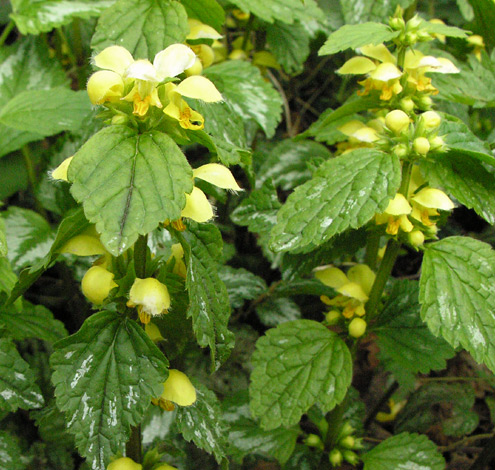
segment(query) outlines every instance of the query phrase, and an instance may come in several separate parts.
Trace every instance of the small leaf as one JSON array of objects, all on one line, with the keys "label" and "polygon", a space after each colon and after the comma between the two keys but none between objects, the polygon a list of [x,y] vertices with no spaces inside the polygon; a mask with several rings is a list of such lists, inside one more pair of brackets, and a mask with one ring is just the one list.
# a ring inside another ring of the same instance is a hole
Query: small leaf
[{"label": "small leaf", "polygon": [[140,234],[144,235],[155,229],[162,221],[178,219],[185,204],[185,193],[192,192],[192,171],[184,155],[172,138],[156,130],[145,134],[136,134],[134,130],[124,126],[110,126],[97,133],[76,153],[69,168],[69,179],[73,182],[71,192],[76,200],[82,202],[87,219],[96,224],[96,229],[101,235],[101,240],[110,253],[116,256],[132,246]]},{"label": "small leaf", "polygon": [[13,342],[9,339],[1,338],[0,341],[0,410],[15,411],[19,408],[25,409],[38,408],[45,404],[39,388],[35,382],[35,375],[28,365],[22,358],[18,352]]},{"label": "small leaf", "polygon": [[23,470],[27,467],[27,463],[21,459],[23,453],[20,447],[17,439],[13,436],[5,431],[0,431],[0,454],[2,458],[2,462],[3,470]]},{"label": "small leaf", "polygon": [[396,194],[401,178],[400,163],[397,157],[374,149],[358,149],[325,162],[319,167],[312,179],[297,188],[289,197],[278,213],[278,222],[272,231],[271,248],[276,251],[284,251],[307,252],[349,228],[359,228],[371,219],[375,213],[383,211],[392,197]]},{"label": "small leaf", "polygon": [[65,130],[78,130],[91,110],[90,101],[85,91],[74,91],[61,87],[46,90],[29,90],[21,92],[6,103],[0,112],[0,122],[5,125],[21,131],[39,134],[43,136],[53,135]]},{"label": "small leaf", "polygon": [[271,298],[271,297],[256,306],[256,313],[262,323],[267,326],[271,327],[275,327],[285,322],[297,320],[301,318],[301,312],[299,307],[295,302],[288,298]]},{"label": "small leaf", "polygon": [[117,44],[129,50],[136,60],[146,58],[152,60],[157,53],[173,43],[183,43],[188,32],[186,9],[180,3],[174,0],[118,0],[114,5],[106,10],[100,17],[94,34],[91,41],[91,46],[97,54],[106,47]]},{"label": "small leaf", "polygon": [[364,463],[364,470],[397,470],[398,462],[405,469],[412,469],[421,468],[421,470],[445,470],[445,461],[442,455],[438,451],[436,445],[425,436],[416,434],[403,433],[387,439],[361,457]]},{"label": "small leaf", "polygon": [[421,316],[435,336],[441,335],[454,348],[461,344],[477,361],[485,364],[491,371],[495,371],[495,343],[494,339],[495,323],[495,292],[492,281],[495,277],[495,253],[489,245],[471,238],[454,236],[427,245],[423,261],[420,288]]},{"label": "small leaf", "polygon": [[370,22],[366,22],[361,24],[353,25],[348,24],[331,34],[325,43],[320,49],[318,55],[328,55],[343,51],[349,48],[354,49],[370,44],[375,45],[391,40],[397,37],[401,33],[398,31],[394,31],[387,25],[380,23]]},{"label": "small leaf", "polygon": [[209,453],[213,453],[219,465],[226,457],[225,449],[226,443],[226,435],[227,429],[222,419],[218,401],[214,393],[201,384],[194,382],[197,394],[197,400],[193,405],[185,407],[177,407],[177,425],[179,430],[186,441],[190,442],[191,440],[200,448]]},{"label": "small leaf", "polygon": [[81,18],[86,19],[100,15],[106,9],[113,4],[116,0],[44,0],[32,2],[31,1],[13,0],[12,3],[13,12],[10,16],[15,22],[16,26],[22,35],[32,34],[36,35],[70,23],[75,18]]},{"label": "small leaf", "polygon": [[222,266],[218,272],[220,278],[225,285],[226,286],[230,302],[232,308],[238,308],[243,306],[245,300],[253,300],[266,291],[267,287],[265,281],[261,278],[243,268],[233,268],[229,266]]},{"label": "small leaf", "polygon": [[235,113],[244,119],[252,119],[260,126],[268,137],[272,137],[281,118],[282,108],[282,99],[278,92],[261,76],[259,69],[248,62],[234,60],[211,66],[204,70],[204,76],[213,81],[219,90],[232,107]]},{"label": "small leaf", "polygon": [[446,360],[454,356],[455,352],[442,338],[434,337],[420,318],[420,306],[418,298],[419,286],[417,282],[411,281],[401,281],[395,283],[379,318],[379,325],[374,329],[378,338],[377,343],[380,349],[379,356],[384,368],[392,372],[401,385],[410,382],[418,372],[427,374],[431,370],[438,370],[446,368]]},{"label": "small leaf", "polygon": [[188,230],[178,237],[184,249],[187,268],[186,287],[189,293],[190,304],[187,313],[188,318],[192,318],[194,332],[200,347],[210,346],[212,366],[216,371],[227,358],[234,345],[233,335],[227,328],[230,315],[230,304],[225,284],[219,279],[217,261],[221,256],[222,239],[219,230],[211,224],[196,224],[192,222],[188,226]]},{"label": "small leaf", "polygon": [[428,21],[422,21],[419,27],[420,30],[423,30],[431,34],[435,34],[447,36],[447,37],[462,38],[464,39],[468,37],[468,31],[455,27],[440,23],[432,23]]},{"label": "small leaf", "polygon": [[55,393],[58,408],[66,414],[68,430],[75,436],[76,444],[81,454],[87,458],[91,469],[96,470],[104,470],[112,456],[122,451],[130,433],[130,426],[140,423],[152,397],[158,397],[163,391],[163,383],[167,376],[167,360],[151,341],[140,326],[132,320],[113,312],[102,311],[90,317],[77,333],[57,343],[56,349],[51,358],[50,363],[54,370],[52,381],[56,388]]},{"label": "small leaf", "polygon": [[265,335],[257,341],[256,350],[252,357],[253,367],[249,392],[251,400],[250,408],[253,415],[260,418],[261,428],[268,430],[281,426],[290,426],[299,422],[301,415],[316,403],[320,403],[321,407],[327,412],[343,400],[350,384],[352,373],[352,364],[350,352],[344,342],[335,334],[318,322],[307,320],[297,320],[284,323],[274,329],[269,330]]},{"label": "small leaf", "polygon": [[211,26],[221,33],[225,19],[225,13],[221,5],[215,0],[181,0],[182,5],[185,7],[188,17],[197,19],[202,22]]},{"label": "small leaf", "polygon": [[491,224],[495,225],[495,200],[493,196],[495,192],[495,174],[487,170],[480,161],[464,153],[450,152],[446,155],[442,154],[434,155],[429,160],[421,161],[421,168],[431,184],[436,187],[441,187],[465,206],[475,210],[477,214]]},{"label": "small leaf", "polygon": [[495,4],[490,0],[470,0],[469,2],[474,11],[477,26],[479,25],[482,32],[480,32],[487,43],[487,47],[491,50],[495,45],[495,32],[493,28],[493,25],[495,21]]}]

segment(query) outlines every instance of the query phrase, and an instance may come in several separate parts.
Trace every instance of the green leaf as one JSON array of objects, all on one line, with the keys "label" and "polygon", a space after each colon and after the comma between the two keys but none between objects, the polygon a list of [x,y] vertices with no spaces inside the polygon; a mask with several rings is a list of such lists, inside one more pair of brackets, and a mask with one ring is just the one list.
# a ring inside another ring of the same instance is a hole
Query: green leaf
[{"label": "green leaf", "polygon": [[226,444],[226,435],[227,429],[221,417],[221,413],[219,403],[214,393],[198,382],[194,382],[197,394],[197,400],[193,405],[185,407],[178,407],[176,416],[178,428],[185,440],[189,442],[192,440],[198,447],[209,453],[213,453],[218,463],[226,458],[225,448]]},{"label": "green leaf", "polygon": [[301,318],[301,312],[299,307],[295,302],[290,299],[282,297],[283,298],[271,298],[271,297],[256,306],[256,313],[262,323],[267,326],[271,327],[275,327],[285,322],[297,320]]},{"label": "green leaf", "polygon": [[8,252],[8,248],[6,236],[5,231],[5,226],[3,218],[0,217],[0,257],[4,257],[6,256]]},{"label": "green leaf", "polygon": [[421,167],[429,182],[435,187],[442,187],[448,193],[453,196],[461,203],[467,207],[475,210],[477,214],[493,225],[495,224],[495,200],[493,196],[495,192],[495,175],[487,170],[481,162],[468,155],[454,152],[450,152],[446,155],[442,154],[435,155],[429,160],[421,161]]},{"label": "green leaf", "polygon": [[22,458],[23,453],[16,438],[10,434],[5,431],[0,431],[0,454],[2,458],[2,464],[4,470],[23,470],[26,468],[27,464]]},{"label": "green leaf", "polygon": [[235,113],[245,119],[252,119],[260,126],[268,137],[272,137],[281,118],[282,110],[282,99],[280,95],[262,76],[258,68],[245,61],[226,61],[219,64],[206,68],[203,75],[213,81],[219,90],[232,107]]},{"label": "green leaf", "polygon": [[12,341],[3,337],[0,341],[0,410],[15,411],[19,408],[26,409],[37,408],[42,406],[44,401],[39,388],[35,383],[35,375],[28,365],[21,357]]},{"label": "green leaf", "polygon": [[253,300],[266,291],[267,287],[265,281],[261,278],[243,268],[233,268],[229,266],[222,266],[218,272],[220,279],[226,286],[230,302],[231,308],[238,308],[243,306],[245,300]]},{"label": "green leaf", "polygon": [[331,154],[325,146],[310,140],[300,140],[286,139],[279,142],[272,148],[255,153],[255,159],[262,161],[259,167],[256,171],[257,176],[256,183],[256,187],[259,188],[268,180],[272,179],[274,186],[279,187],[285,191],[291,190],[310,179],[312,174],[307,164],[313,159],[319,159],[326,160],[330,158]]},{"label": "green leaf", "polygon": [[280,296],[282,297],[296,295],[313,295],[317,296],[326,295],[330,297],[335,296],[336,294],[335,290],[327,286],[317,279],[315,277],[310,279],[295,279],[279,281],[271,291],[273,296]]},{"label": "green leaf", "polygon": [[192,191],[192,171],[183,153],[170,136],[156,131],[140,134],[125,126],[110,126],[97,133],[76,153],[69,168],[69,180],[73,182],[71,192],[77,201],[82,202],[87,219],[96,224],[96,229],[101,235],[101,240],[110,253],[117,255],[129,248],[137,239],[140,234],[144,235],[155,229],[162,221],[178,219],[185,204],[185,194]]},{"label": "green leaf", "polygon": [[359,228],[371,219],[375,213],[383,211],[391,198],[395,195],[399,186],[401,177],[400,163],[397,157],[374,149],[359,149],[324,162],[318,169],[312,179],[297,188],[289,197],[277,216],[278,222],[272,231],[271,248],[275,251],[309,251],[349,228]]},{"label": "green leaf", "polygon": [[230,426],[228,435],[229,449],[229,455],[233,456],[235,460],[240,462],[243,458],[249,454],[265,454],[273,457],[279,461],[282,465],[285,464],[292,454],[295,448],[297,438],[300,432],[298,427],[292,427],[288,429],[282,427],[274,430],[266,431],[262,430],[250,415],[248,396],[247,391],[243,391],[226,399],[222,402],[223,414],[224,418]]},{"label": "green leaf", "polygon": [[188,17],[197,19],[202,22],[211,26],[221,33],[225,19],[225,13],[221,5],[215,0],[180,0],[186,11]]},{"label": "green leaf", "polygon": [[290,426],[299,422],[301,415],[317,402],[326,412],[342,401],[351,382],[352,370],[352,362],[350,353],[344,342],[334,333],[321,324],[311,320],[297,320],[284,323],[274,329],[269,330],[265,335],[257,341],[256,350],[252,357],[253,369],[249,391],[251,400],[250,407],[253,415],[260,418],[260,426],[267,430],[274,429],[280,426]]},{"label": "green leaf", "polygon": [[477,26],[481,27],[481,33],[489,49],[493,49],[495,45],[495,32],[492,25],[495,23],[495,5],[492,0],[468,0],[474,11]]},{"label": "green leaf", "polygon": [[50,363],[54,370],[52,381],[56,388],[55,393],[58,408],[65,413],[68,422],[67,428],[75,437],[76,444],[81,454],[88,459],[88,463],[93,470],[104,470],[112,456],[122,451],[130,433],[130,426],[140,423],[143,416],[150,403],[150,398],[159,396],[163,390],[163,383],[167,376],[167,360],[151,341],[140,326],[136,322],[116,313],[103,311],[93,315],[86,321],[77,333],[57,343],[56,349],[51,358]]},{"label": "green leaf", "polygon": [[189,293],[190,304],[187,313],[188,318],[192,318],[194,332],[200,347],[210,346],[212,366],[216,371],[227,358],[234,345],[233,335],[227,328],[230,312],[229,298],[225,285],[219,278],[217,260],[221,258],[222,242],[219,230],[213,224],[196,224],[190,221],[187,231],[178,237],[184,249],[187,268],[186,287]]},{"label": "green leaf", "polygon": [[459,119],[453,116],[444,114],[442,120],[438,133],[442,137],[449,148],[449,152],[454,152],[457,154],[466,154],[479,160],[489,164],[495,167],[495,158],[486,144],[475,136],[467,126]]},{"label": "green leaf", "polygon": [[39,134],[43,136],[50,136],[65,130],[78,130],[91,110],[89,98],[85,91],[74,91],[61,87],[48,90],[28,90],[22,92],[7,102],[0,112],[0,122],[5,125],[21,131]]},{"label": "green leaf", "polygon": [[370,44],[377,45],[384,42],[389,41],[397,37],[401,33],[398,31],[394,31],[387,25],[381,23],[369,22],[356,25],[345,25],[330,35],[323,46],[319,49],[318,55],[328,55],[343,51],[349,48],[354,49]]},{"label": "green leaf", "polygon": [[476,399],[472,384],[436,382],[431,382],[425,384],[415,391],[409,398],[406,405],[401,411],[395,420],[394,427],[394,432],[427,432],[430,427],[441,423],[445,435],[460,437],[471,434],[478,426],[479,418],[476,412],[471,411]]},{"label": "green leaf", "polygon": [[407,384],[414,380],[415,373],[427,373],[431,370],[438,370],[446,368],[446,360],[454,356],[455,352],[443,339],[434,337],[420,318],[420,306],[418,298],[419,290],[418,282],[413,281],[401,281],[395,283],[379,318],[379,326],[373,329],[377,335],[377,343],[380,350],[379,356],[384,368],[392,372],[400,384]]},{"label": "green leaf", "polygon": [[42,305],[34,305],[23,299],[22,306],[20,310],[11,305],[6,307],[0,307],[0,327],[4,326],[14,340],[20,340],[31,338],[39,339],[53,343],[68,335],[63,323],[55,319],[50,311]]},{"label": "green leaf", "polygon": [[309,55],[310,51],[310,36],[307,30],[301,23],[297,21],[290,25],[276,20],[273,24],[267,24],[265,28],[266,30],[266,39],[268,46],[280,65],[283,67],[284,71],[290,74],[302,72],[304,63]]},{"label": "green leaf", "polygon": [[387,439],[361,457],[364,463],[364,470],[397,470],[397,464],[406,469],[412,469],[421,468],[421,470],[445,470],[445,461],[442,455],[438,451],[436,445],[425,436],[416,434],[403,433]]},{"label": "green leaf", "polygon": [[13,12],[10,16],[15,22],[16,26],[22,35],[32,34],[36,35],[43,32],[48,32],[55,28],[68,24],[75,18],[81,18],[85,19],[98,16],[107,8],[113,4],[116,0],[43,0],[39,1],[21,0],[11,0]]},{"label": "green leaf", "polygon": [[340,0],[340,4],[345,21],[345,23],[350,24],[362,23],[366,21],[382,21],[393,15],[397,7],[400,6],[405,10],[413,2],[410,0],[345,0]]},{"label": "green leaf", "polygon": [[13,271],[10,263],[7,258],[0,258],[0,293],[5,293],[10,294],[11,291],[16,283],[17,279],[16,275]]},{"label": "green leaf", "polygon": [[495,371],[495,342],[494,338],[495,324],[495,295],[492,282],[495,277],[495,253],[489,245],[471,238],[454,236],[446,238],[438,242],[427,245],[423,261],[420,288],[421,315],[434,335],[441,336],[455,348],[460,344],[478,361],[487,365],[490,370]]},{"label": "green leaf", "polygon": [[49,251],[54,239],[54,234],[50,226],[46,220],[36,212],[18,207],[11,206],[8,210],[2,213],[2,215],[5,221],[7,242],[9,247],[8,257],[14,269],[19,269],[34,264],[44,258]]},{"label": "green leaf", "polygon": [[146,58],[152,60],[157,53],[172,44],[184,42],[189,29],[187,23],[187,14],[182,4],[174,0],[118,0],[114,5],[106,10],[101,16],[96,27],[96,31],[91,40],[91,46],[97,53],[109,46],[117,44],[129,50],[135,59]]},{"label": "green leaf", "polygon": [[311,21],[319,18],[323,18],[323,13],[319,8],[317,4],[314,0],[304,0],[304,2],[300,0],[271,0],[268,2],[261,0],[231,0],[232,3],[245,12],[253,14],[263,20],[271,23],[275,20],[290,24],[297,20],[302,22],[307,21]]},{"label": "green leaf", "polygon": [[468,37],[468,32],[462,29],[444,24],[438,23],[432,23],[428,21],[422,21],[419,28],[431,34],[437,34],[447,36],[447,37],[462,38],[464,39]]}]

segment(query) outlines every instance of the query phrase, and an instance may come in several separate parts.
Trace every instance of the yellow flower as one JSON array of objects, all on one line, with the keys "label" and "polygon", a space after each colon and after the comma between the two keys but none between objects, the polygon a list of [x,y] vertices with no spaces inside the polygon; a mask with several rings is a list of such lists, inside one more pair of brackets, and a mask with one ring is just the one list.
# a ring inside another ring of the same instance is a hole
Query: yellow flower
[{"label": "yellow flower", "polygon": [[[222,165],[214,163],[210,163],[193,170],[193,178],[199,178],[221,188],[236,191],[242,190],[238,185],[229,169]],[[191,194],[186,194],[186,204],[181,214],[181,217],[188,217],[200,223],[210,220],[214,215],[213,209],[206,196],[202,190],[194,186]]]},{"label": "yellow flower", "polygon": [[357,264],[348,270],[347,275],[341,270],[333,266],[318,268],[315,271],[315,277],[328,286],[340,293],[333,299],[323,296],[322,301],[329,305],[343,307],[342,315],[346,318],[350,318],[355,315],[362,316],[365,314],[364,304],[368,301],[368,297],[375,279],[375,274],[366,264]]},{"label": "yellow flower", "polygon": [[145,324],[150,322],[151,316],[155,316],[167,313],[171,303],[169,293],[167,287],[155,278],[146,278],[144,279],[136,278],[130,290],[127,306],[132,307],[138,307],[138,311],[141,322]]},{"label": "yellow flower", "polygon": [[455,207],[454,204],[444,192],[438,189],[428,187],[424,187],[410,198],[412,205],[412,210],[411,217],[421,222],[426,226],[432,226],[436,224],[430,220],[430,216],[439,216],[438,209],[446,211],[450,211]]},{"label": "yellow flower", "polygon": [[73,158],[73,156],[66,158],[58,167],[51,172],[51,177],[55,180],[59,180],[68,182],[68,178],[67,175],[69,166]]},{"label": "yellow flower", "polygon": [[82,291],[86,298],[96,305],[101,305],[108,296],[111,290],[118,286],[113,280],[114,274],[100,266],[92,266],[86,273],[83,278],[81,284]]},{"label": "yellow flower", "polygon": [[412,213],[412,208],[403,194],[397,193],[395,197],[390,201],[385,211],[382,213],[375,216],[376,223],[379,225],[387,223],[386,233],[393,235],[397,235],[400,227],[405,232],[410,232],[413,230],[413,226],[407,216]]},{"label": "yellow flower", "polygon": [[67,253],[79,256],[85,256],[104,255],[108,253],[102,244],[98,236],[92,233],[82,233],[72,238],[67,242],[63,246],[60,250],[60,253]]},{"label": "yellow flower", "polygon": [[186,374],[176,369],[170,369],[168,378],[163,385],[163,391],[161,395],[158,399],[152,399],[152,402],[157,405],[168,411],[171,411],[175,408],[174,404],[181,406],[189,406],[195,403],[197,398],[196,391]]},{"label": "yellow flower", "polygon": [[483,37],[475,34],[468,37],[467,40],[468,44],[473,47],[473,52],[476,57],[480,62],[481,60],[481,51],[485,50],[485,45]]},{"label": "yellow flower", "polygon": [[126,457],[122,457],[115,460],[108,465],[107,470],[140,470],[142,469],[142,465],[135,462],[130,458]]},{"label": "yellow flower", "polygon": [[173,273],[178,275],[185,279],[187,274],[187,269],[183,260],[184,256],[184,251],[182,245],[179,243],[171,245],[172,256],[169,258],[169,262],[173,257],[174,261]]},{"label": "yellow flower", "polygon": [[163,337],[158,327],[158,326],[151,322],[150,322],[146,324],[145,325],[145,331],[148,336],[153,342],[157,342],[165,339]]}]

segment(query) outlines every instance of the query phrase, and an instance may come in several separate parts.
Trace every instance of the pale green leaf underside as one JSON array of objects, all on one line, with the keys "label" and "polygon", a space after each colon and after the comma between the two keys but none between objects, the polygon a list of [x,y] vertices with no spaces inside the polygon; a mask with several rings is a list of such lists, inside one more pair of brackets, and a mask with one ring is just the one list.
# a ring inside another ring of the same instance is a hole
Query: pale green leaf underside
[{"label": "pale green leaf underside", "polygon": [[44,401],[39,388],[35,383],[35,375],[28,365],[21,357],[16,348],[14,343],[10,340],[1,338],[0,341],[0,410],[15,411],[19,408],[25,409],[38,408],[42,406]]},{"label": "pale green leaf underside", "polygon": [[122,451],[130,433],[130,426],[139,423],[150,403],[151,397],[159,396],[163,390],[162,385],[167,376],[167,361],[137,323],[116,313],[103,311],[95,314],[86,321],[77,333],[59,342],[50,360],[54,371],[52,379],[54,385],[58,408],[66,414],[68,430],[75,436],[76,444],[81,454],[87,458],[91,469],[96,470],[105,470],[112,456]]},{"label": "pale green leaf underside", "polygon": [[364,470],[397,470],[402,467],[405,470],[413,469],[430,470],[445,470],[445,461],[440,452],[438,452],[436,445],[425,436],[416,434],[403,433],[387,439],[361,457],[364,463]]},{"label": "pale green leaf underside", "polygon": [[70,23],[73,18],[88,18],[97,16],[107,8],[113,4],[116,0],[47,0],[41,1],[19,0],[12,0],[13,12],[10,16],[14,21],[21,34],[38,34],[42,32],[48,32],[54,28]]},{"label": "pale green leaf underside", "polygon": [[495,284],[495,253],[489,245],[471,238],[454,236],[428,245],[423,260],[420,287],[421,316],[434,335],[440,335],[454,347],[461,345],[479,362],[483,363],[495,372]]},{"label": "pale green leaf underside", "polygon": [[371,219],[375,213],[383,211],[391,198],[395,195],[399,186],[401,176],[400,163],[397,157],[372,149],[360,149],[324,162],[318,169],[313,178],[297,188],[289,197],[278,213],[278,222],[272,231],[271,248],[276,251],[308,251],[349,228],[359,228]]},{"label": "pale green leaf underside", "polygon": [[338,30],[331,34],[323,46],[319,50],[319,55],[325,55],[334,54],[338,52],[343,51],[349,48],[354,49],[370,44],[376,45],[393,39],[399,35],[399,31],[394,31],[388,26],[382,23],[366,22],[365,23],[353,25],[345,25]]},{"label": "pale green leaf underside", "polygon": [[260,418],[261,427],[268,430],[283,426],[288,426],[298,423],[302,414],[306,412],[313,404],[318,403],[326,410],[330,410],[343,399],[350,384],[352,373],[352,364],[350,352],[344,342],[335,334],[318,322],[307,320],[297,320],[284,323],[274,329],[268,330],[267,334],[258,340],[252,359],[254,368],[251,375],[250,396],[251,401],[250,406],[253,415]]},{"label": "pale green leaf underside", "polygon": [[126,48],[132,53],[135,59],[142,59],[147,58],[152,60],[157,53],[173,43],[183,43],[188,32],[187,15],[183,5],[174,0],[119,0],[116,4],[109,8],[101,15],[91,42],[91,46],[97,54],[106,47],[117,44]]},{"label": "pale green leaf underside", "polygon": [[111,126],[100,131],[94,136],[76,153],[69,168],[69,178],[73,183],[70,191],[77,201],[82,202],[87,219],[96,224],[97,231],[101,234],[101,240],[111,254],[117,255],[129,248],[137,239],[140,234],[144,235],[155,229],[161,221],[178,219],[185,204],[185,194],[192,191],[192,171],[185,157],[177,145],[168,135],[155,131],[138,135],[130,128],[123,126]]}]

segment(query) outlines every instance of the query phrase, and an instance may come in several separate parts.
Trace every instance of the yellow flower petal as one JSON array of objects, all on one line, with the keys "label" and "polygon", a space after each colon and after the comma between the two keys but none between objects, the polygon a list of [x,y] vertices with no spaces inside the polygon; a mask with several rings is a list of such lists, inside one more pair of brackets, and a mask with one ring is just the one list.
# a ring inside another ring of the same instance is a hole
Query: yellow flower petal
[{"label": "yellow flower petal", "polygon": [[210,26],[202,23],[190,25],[190,31],[186,38],[187,39],[210,39],[217,40],[222,38],[222,35],[220,33]]},{"label": "yellow flower petal", "polygon": [[338,128],[339,131],[348,136],[353,136],[356,131],[366,126],[365,125],[365,124],[360,121],[356,120],[352,120],[348,122],[339,127]]},{"label": "yellow flower petal", "polygon": [[160,81],[156,70],[149,60],[145,59],[141,59],[134,62],[127,68],[126,76],[132,78],[150,82],[156,83]]},{"label": "yellow flower petal", "polygon": [[385,82],[387,82],[390,80],[397,79],[401,77],[402,73],[394,64],[390,63],[383,63],[378,65],[375,70],[371,72],[370,77],[374,80]]},{"label": "yellow flower petal", "polygon": [[196,391],[186,374],[178,370],[173,369],[169,369],[169,376],[163,385],[164,389],[161,395],[161,398],[175,403],[181,406],[191,406],[196,400]]},{"label": "yellow flower petal", "polygon": [[315,270],[315,277],[319,280],[324,284],[335,289],[339,288],[343,285],[349,282],[349,280],[342,270],[338,268],[330,266],[325,268]]},{"label": "yellow flower petal", "polygon": [[161,81],[168,77],[175,77],[183,72],[194,64],[196,56],[192,50],[187,46],[183,44],[172,44],[165,49],[157,53],[154,59],[153,64],[157,72],[160,81]]},{"label": "yellow flower petal", "polygon": [[51,172],[51,177],[56,180],[60,180],[68,182],[68,169],[71,162],[73,158],[73,156],[66,158],[58,167]]},{"label": "yellow flower petal", "polygon": [[374,272],[370,269],[368,265],[364,264],[358,264],[348,269],[347,276],[349,280],[361,286],[364,292],[368,295],[371,290],[373,284],[376,276]]},{"label": "yellow flower petal", "polygon": [[144,312],[153,316],[160,315],[167,312],[170,307],[170,296],[167,287],[155,278],[146,278],[144,279],[136,278],[130,290],[128,306],[140,306]]},{"label": "yellow flower petal", "polygon": [[237,183],[234,177],[229,169],[223,165],[214,163],[213,163],[203,165],[198,168],[193,170],[193,177],[202,179],[214,185],[224,189],[236,190],[237,191],[242,190]]},{"label": "yellow flower petal", "polygon": [[117,100],[122,97],[124,89],[124,83],[122,77],[115,72],[107,70],[103,70],[93,73],[87,82],[87,91],[92,104],[102,104],[107,101]]},{"label": "yellow flower petal", "polygon": [[381,62],[387,62],[391,63],[396,64],[396,58],[388,49],[383,43],[378,45],[369,45],[363,46],[358,50],[366,56],[380,61]]},{"label": "yellow flower petal", "polygon": [[140,470],[142,469],[142,465],[135,462],[130,458],[126,457],[122,457],[115,460],[108,465],[107,470]]},{"label": "yellow flower petal", "polygon": [[412,201],[419,204],[424,207],[430,209],[452,210],[455,207],[454,204],[446,194],[442,191],[438,189],[432,188],[424,188],[418,192],[415,196],[411,198]]},{"label": "yellow flower petal", "polygon": [[362,286],[355,282],[349,282],[337,289],[338,292],[347,297],[350,297],[357,300],[361,302],[366,302],[368,299],[368,297],[364,290]]},{"label": "yellow flower petal", "polygon": [[145,325],[145,331],[148,336],[153,342],[157,342],[165,339],[163,337],[158,327],[158,326],[151,322],[150,322],[146,324]]},{"label": "yellow flower petal", "polygon": [[124,76],[127,69],[134,61],[133,57],[129,51],[123,47],[119,46],[111,46],[106,48],[94,57],[94,62],[97,67],[113,71],[122,76]]},{"label": "yellow flower petal", "polygon": [[412,210],[411,206],[405,197],[401,193],[397,193],[395,197],[390,201],[384,213],[395,216],[404,215],[410,214]]},{"label": "yellow flower petal", "polygon": [[85,274],[81,283],[81,289],[86,298],[96,305],[101,305],[108,296],[110,291],[118,285],[113,280],[114,274],[100,266],[92,266]]},{"label": "yellow flower petal", "polygon": [[187,217],[192,219],[197,222],[202,223],[207,221],[211,219],[214,215],[212,207],[203,191],[196,187],[195,186],[190,194],[186,194],[186,204],[184,208],[181,213],[181,217]]},{"label": "yellow flower petal", "polygon": [[191,76],[182,81],[177,87],[176,91],[182,95],[190,98],[199,99],[206,102],[217,102],[223,99],[220,93],[212,82],[208,79],[202,76]]},{"label": "yellow flower petal", "polygon": [[102,255],[107,253],[99,238],[90,235],[84,234],[80,234],[70,239],[58,252],[63,253],[73,254],[79,256],[87,256]]},{"label": "yellow flower petal", "polygon": [[365,74],[370,72],[376,69],[375,63],[371,60],[367,58],[359,56],[356,56],[345,62],[342,67],[337,70],[337,73],[342,74]]},{"label": "yellow flower petal", "polygon": [[365,126],[353,133],[352,136],[356,139],[361,142],[369,143],[374,142],[379,139],[376,130],[370,127]]}]

